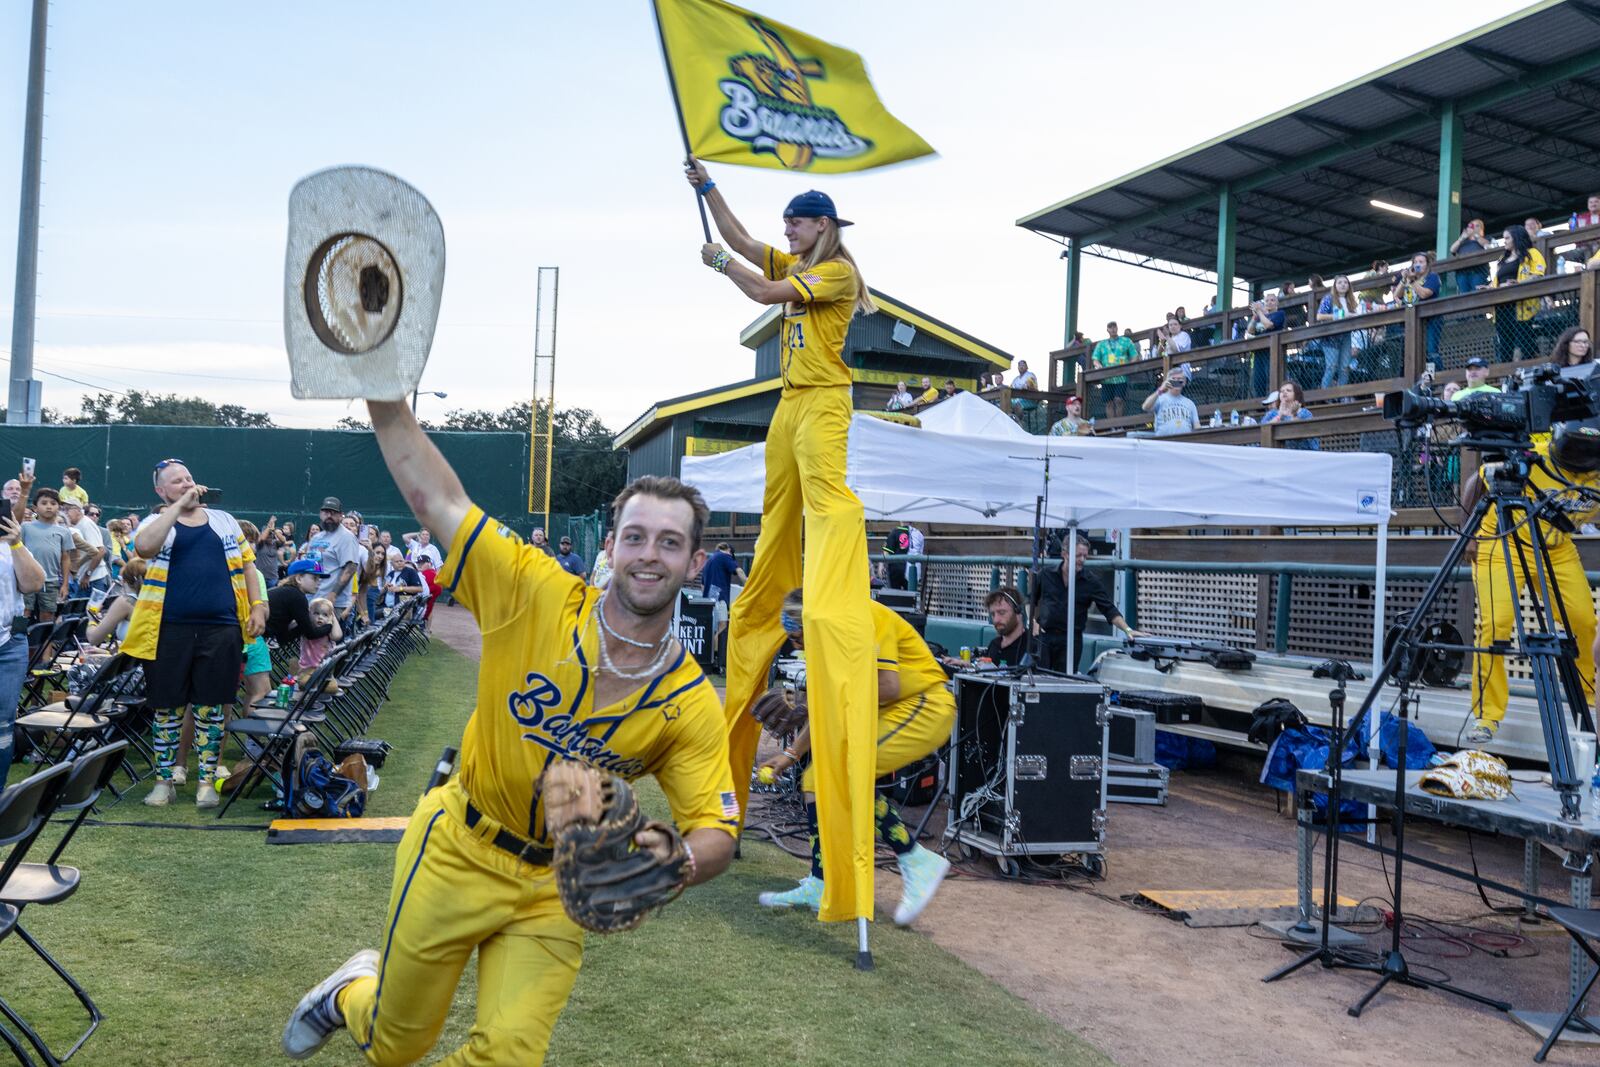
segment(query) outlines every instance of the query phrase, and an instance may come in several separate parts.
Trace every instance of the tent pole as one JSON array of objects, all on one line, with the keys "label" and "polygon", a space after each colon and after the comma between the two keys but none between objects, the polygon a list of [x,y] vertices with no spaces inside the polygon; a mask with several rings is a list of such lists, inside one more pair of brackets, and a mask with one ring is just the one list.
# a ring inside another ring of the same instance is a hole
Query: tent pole
[{"label": "tent pole", "polygon": [[[1369,678],[1376,684],[1384,662],[1384,644],[1386,609],[1386,580],[1388,523],[1387,518],[1377,526],[1374,594],[1373,649]],[[1368,732],[1369,767],[1377,768],[1380,753],[1379,730],[1372,724],[1375,716],[1369,715],[1366,719],[1365,728]],[[1369,843],[1376,843],[1376,807],[1369,804],[1367,834]],[[1407,728],[1402,722],[1401,729]]]},{"label": "tent pole", "polygon": [[1070,556],[1064,552],[1063,559],[1072,561],[1067,568],[1067,623],[1066,644],[1064,655],[1066,662],[1064,673],[1076,673],[1077,665],[1072,659],[1076,641],[1076,551],[1078,543],[1078,522],[1075,518],[1068,523],[1068,535],[1063,548],[1070,548]]}]

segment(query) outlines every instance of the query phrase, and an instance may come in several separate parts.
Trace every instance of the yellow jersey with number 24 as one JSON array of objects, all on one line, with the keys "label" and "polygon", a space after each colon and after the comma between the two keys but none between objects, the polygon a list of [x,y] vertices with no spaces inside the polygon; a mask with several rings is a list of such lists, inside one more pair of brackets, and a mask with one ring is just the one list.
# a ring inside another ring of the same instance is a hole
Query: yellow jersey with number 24
[{"label": "yellow jersey with number 24", "polygon": [[783,305],[780,364],[785,388],[851,385],[852,376],[841,355],[857,298],[859,282],[853,267],[843,259],[833,259],[796,273],[789,272],[799,258],[769,246],[765,250],[765,275],[770,280],[787,280],[794,286],[796,299]]},{"label": "yellow jersey with number 24", "polygon": [[617,704],[596,709],[594,695],[599,623],[594,614],[601,594],[474,506],[456,531],[439,581],[473,614],[483,636],[475,708],[465,730],[460,753],[460,781],[474,806],[515,833],[547,845],[539,785],[544,769],[561,758],[579,761],[630,780],[652,774],[663,788],[680,832],[713,826],[735,836],[740,815],[732,780],[722,704],[696,662],[679,647],[665,671]]}]

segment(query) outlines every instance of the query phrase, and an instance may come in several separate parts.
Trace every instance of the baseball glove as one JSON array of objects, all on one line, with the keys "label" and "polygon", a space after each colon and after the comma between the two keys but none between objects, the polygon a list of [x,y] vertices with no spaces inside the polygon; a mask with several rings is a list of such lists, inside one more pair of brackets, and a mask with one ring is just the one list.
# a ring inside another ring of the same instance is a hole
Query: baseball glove
[{"label": "baseball glove", "polygon": [[[624,780],[575,761],[554,764],[543,773],[542,787],[546,826],[553,840],[553,867],[562,904],[569,917],[585,929],[600,933],[628,930],[640,924],[649,912],[667,904],[682,892],[687,878],[688,856],[681,834],[672,825],[644,819],[632,789]],[[667,835],[671,853],[664,859],[635,843],[635,834],[648,828]]]},{"label": "baseball glove", "polygon": [[751,709],[751,714],[765,730],[781,739],[804,726],[807,720],[807,705],[792,692],[780,687],[774,687],[759,697]]}]

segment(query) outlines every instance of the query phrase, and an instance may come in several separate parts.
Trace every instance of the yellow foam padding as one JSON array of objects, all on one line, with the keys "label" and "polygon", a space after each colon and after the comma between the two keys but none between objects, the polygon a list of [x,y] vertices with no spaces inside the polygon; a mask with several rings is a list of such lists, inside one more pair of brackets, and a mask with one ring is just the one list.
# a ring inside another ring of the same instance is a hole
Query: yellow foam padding
[{"label": "yellow foam padding", "polygon": [[269,827],[269,833],[305,830],[404,830],[409,823],[409,816],[375,818],[285,819],[274,820]]},{"label": "yellow foam padding", "polygon": [[[1254,889],[1196,890],[1140,890],[1138,895],[1166,909],[1173,911],[1229,910],[1243,910],[1293,906],[1297,904],[1296,890],[1292,888],[1260,888]],[[1339,895],[1337,908],[1354,908],[1358,901]],[[1321,888],[1313,891],[1313,901],[1321,902]]]}]

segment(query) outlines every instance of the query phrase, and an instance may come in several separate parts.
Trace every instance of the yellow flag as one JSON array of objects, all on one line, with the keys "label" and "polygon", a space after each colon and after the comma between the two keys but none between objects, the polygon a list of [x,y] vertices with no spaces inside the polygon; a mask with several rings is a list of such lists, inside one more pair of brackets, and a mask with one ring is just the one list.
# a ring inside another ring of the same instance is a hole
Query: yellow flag
[{"label": "yellow flag", "polygon": [[720,0],[654,0],[663,49],[690,152],[701,159],[741,165],[826,173],[864,170],[930,154],[934,151],[922,138],[891,115],[878,98],[859,55]]}]

